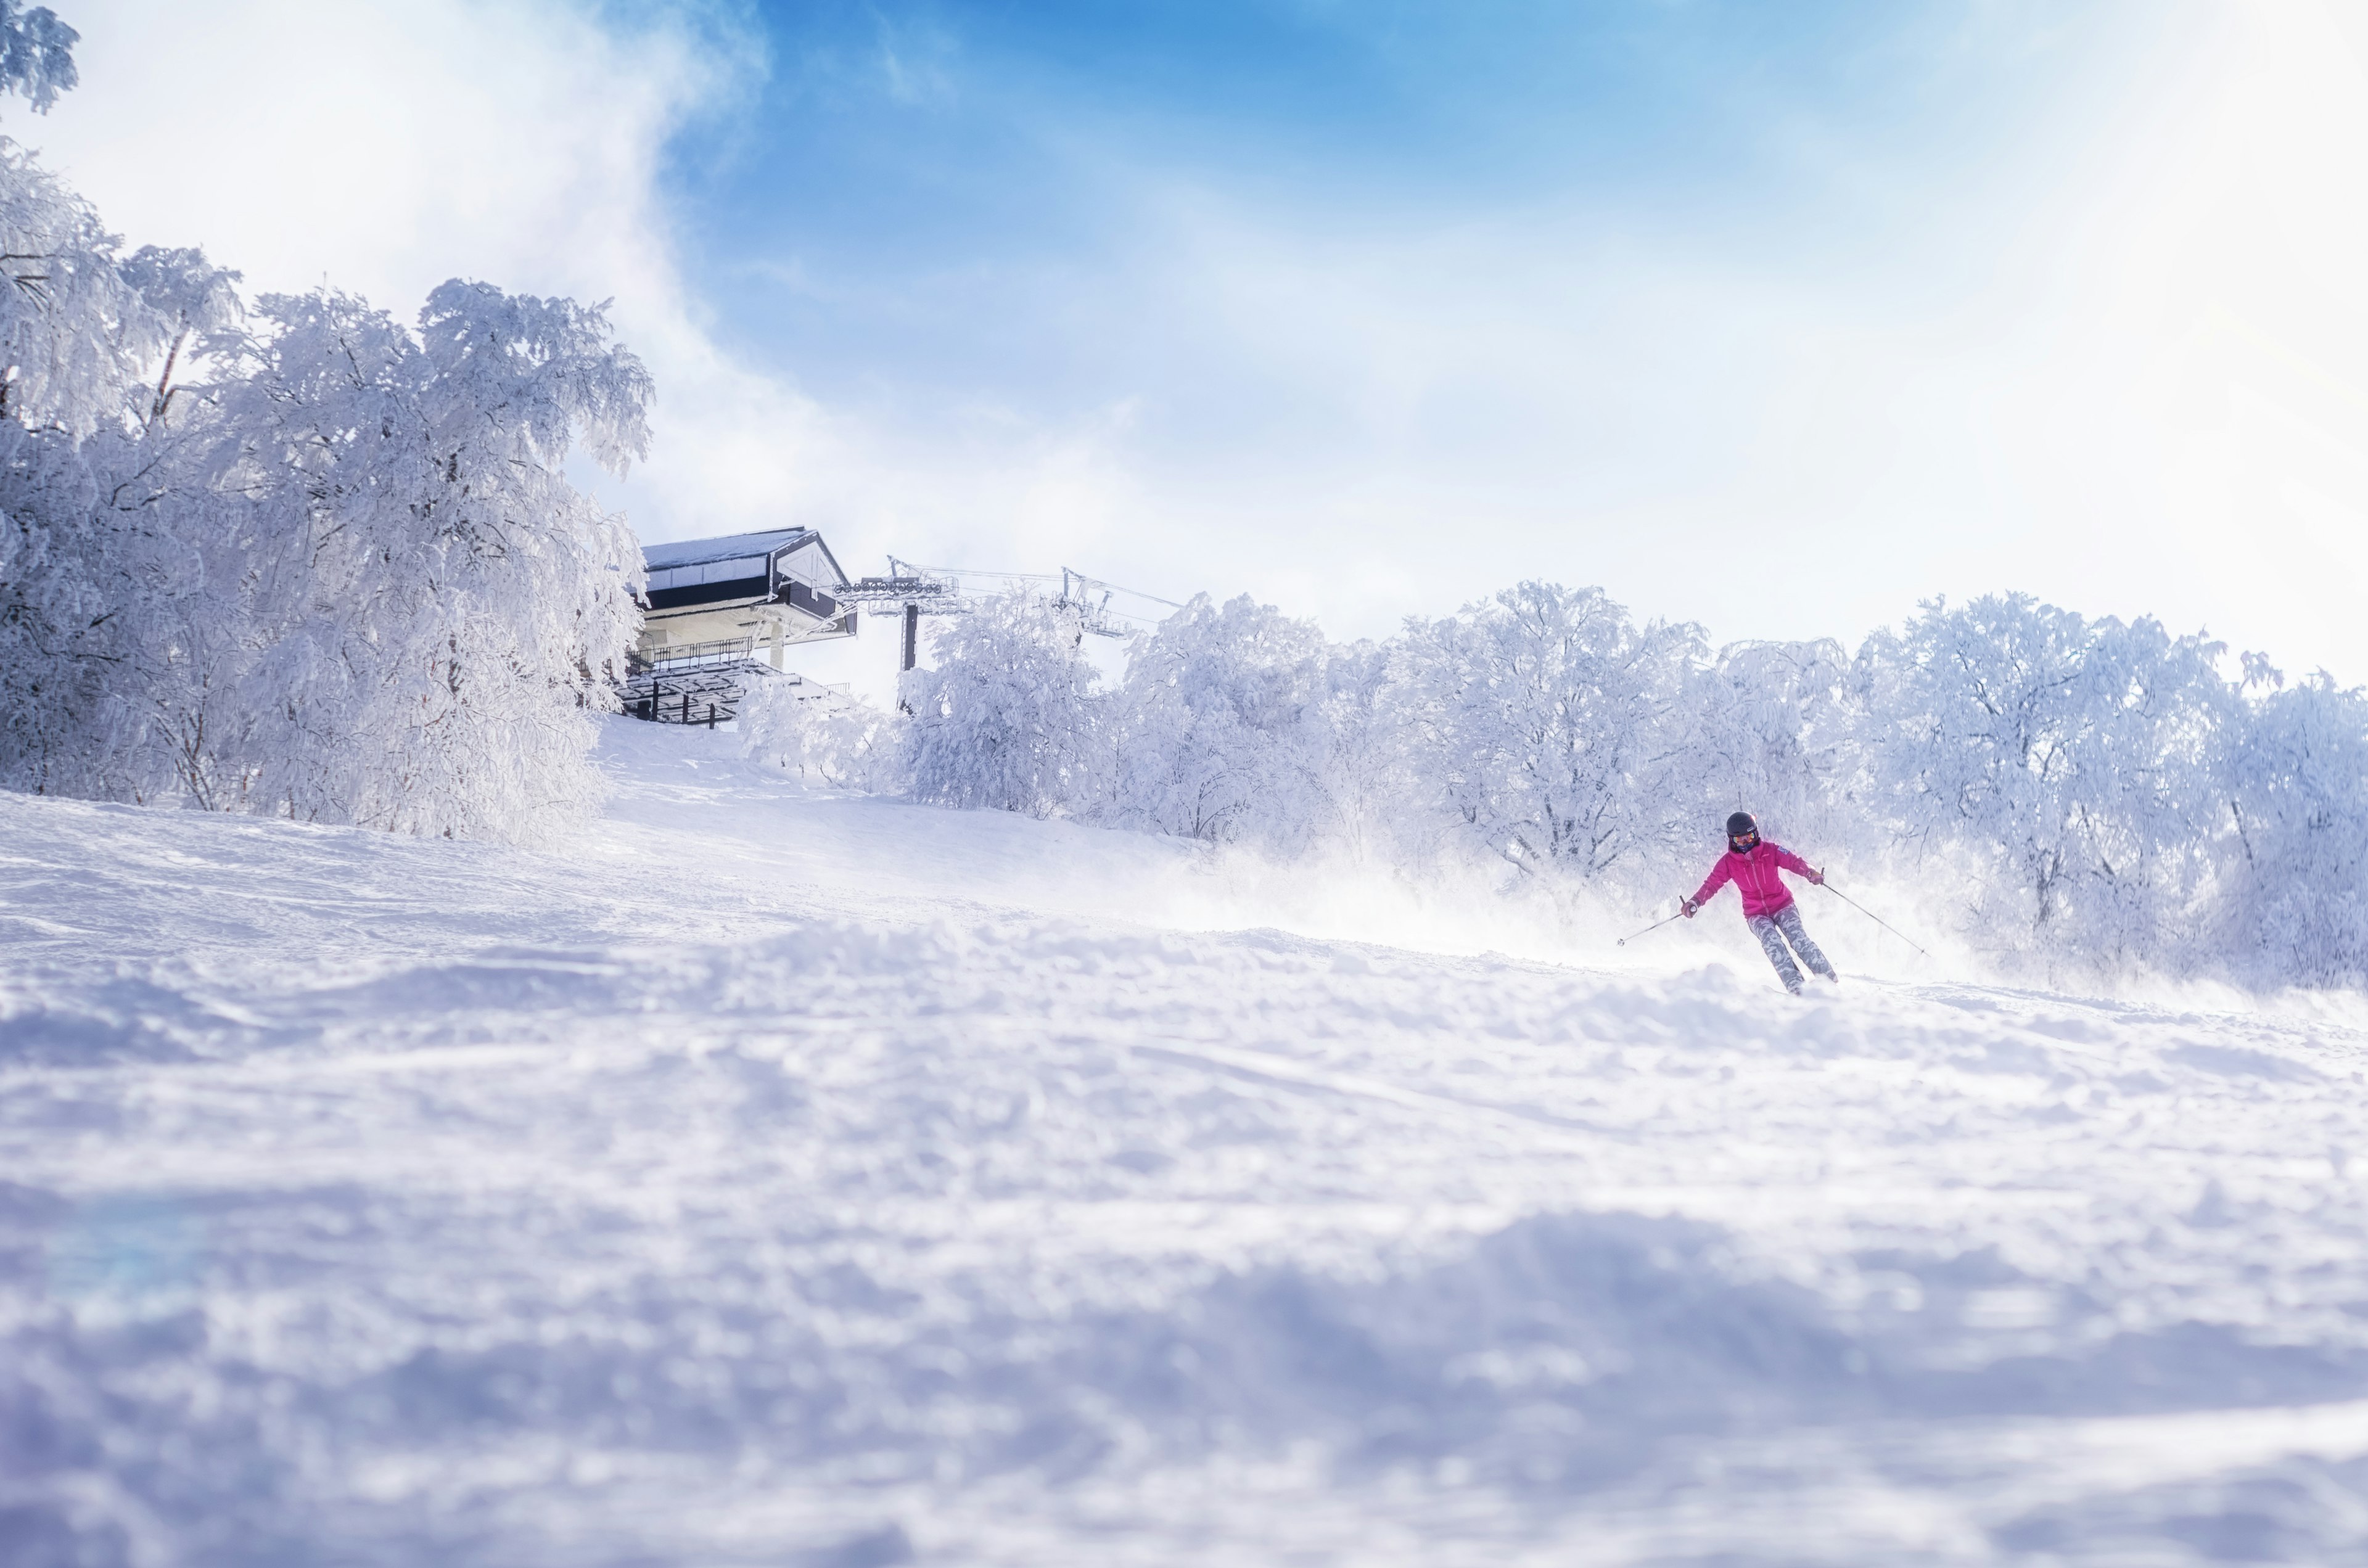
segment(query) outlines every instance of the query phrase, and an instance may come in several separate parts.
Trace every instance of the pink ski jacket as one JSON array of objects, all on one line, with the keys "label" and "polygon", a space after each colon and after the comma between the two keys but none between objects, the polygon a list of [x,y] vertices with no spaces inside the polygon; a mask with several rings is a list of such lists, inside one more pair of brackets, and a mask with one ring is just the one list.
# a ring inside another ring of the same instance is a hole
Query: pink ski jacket
[{"label": "pink ski jacket", "polygon": [[1732,880],[1739,891],[1746,919],[1775,915],[1794,903],[1793,895],[1783,884],[1779,870],[1788,870],[1808,877],[1813,869],[1799,857],[1780,846],[1764,840],[1748,852],[1740,853],[1731,850],[1724,853],[1694,897],[1695,904],[1703,904],[1725,883]]}]

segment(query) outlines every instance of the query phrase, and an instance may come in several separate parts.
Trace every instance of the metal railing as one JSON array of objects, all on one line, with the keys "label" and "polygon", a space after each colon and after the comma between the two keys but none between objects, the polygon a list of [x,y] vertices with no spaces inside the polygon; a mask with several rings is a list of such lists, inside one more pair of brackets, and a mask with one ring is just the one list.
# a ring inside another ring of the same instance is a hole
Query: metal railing
[{"label": "metal railing", "polygon": [[755,663],[755,638],[747,636],[688,644],[662,645],[646,653],[636,650],[628,653],[628,674],[677,674],[709,669],[729,668],[744,663]]},{"label": "metal railing", "polygon": [[750,680],[777,678],[780,673],[756,657],[754,637],[666,646],[628,655],[628,676],[620,691],[626,713],[655,722],[715,726],[736,720]]}]

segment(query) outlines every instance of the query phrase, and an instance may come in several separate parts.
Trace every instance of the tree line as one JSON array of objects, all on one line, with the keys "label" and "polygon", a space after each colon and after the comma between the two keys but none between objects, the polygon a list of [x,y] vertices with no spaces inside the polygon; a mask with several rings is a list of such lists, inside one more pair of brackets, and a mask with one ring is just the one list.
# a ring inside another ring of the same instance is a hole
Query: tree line
[{"label": "tree line", "polygon": [[1486,861],[1511,880],[1647,906],[1691,884],[1718,848],[1725,812],[1748,808],[1774,836],[1853,873],[1918,892],[1923,915],[1991,953],[2099,970],[2134,965],[2260,984],[2355,985],[2367,979],[2368,697],[2319,674],[2297,681],[2201,635],[2172,636],[2155,619],[2091,619],[2018,595],[1933,603],[1850,651],[1832,641],[1712,645],[1699,626],[1638,621],[1600,590],[1526,582],[1446,617],[1411,619],[1388,641],[1329,643],[1314,625],[1243,597],[1220,605],[1203,596],[1133,643],[1122,680],[1100,682],[1062,607],[1016,592],[941,625],[930,666],[906,676],[901,715],[781,689],[746,720],[756,752],[819,783],[1240,846],[1277,858],[1342,854],[1421,874],[1453,861]]}]

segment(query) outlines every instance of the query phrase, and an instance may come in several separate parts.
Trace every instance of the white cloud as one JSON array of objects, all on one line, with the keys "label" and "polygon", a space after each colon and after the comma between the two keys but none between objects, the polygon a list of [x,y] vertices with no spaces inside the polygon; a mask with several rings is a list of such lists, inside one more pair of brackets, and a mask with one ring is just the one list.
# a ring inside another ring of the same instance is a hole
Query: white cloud
[{"label": "white cloud", "polygon": [[1239,396],[1271,419],[1260,436],[1227,432],[1227,461],[1158,445],[1174,405],[1148,386],[1141,450],[1159,473],[1133,481],[1158,522],[1101,560],[1111,574],[1194,587],[1195,558],[1341,631],[1379,631],[1404,610],[1436,612],[1522,574],[1603,584],[1646,613],[1702,619],[1718,637],[1857,635],[1927,597],[2022,588],[2090,613],[2143,614],[2368,680],[2368,546],[2340,544],[2368,497],[2368,205],[2356,169],[2368,142],[2368,25],[2342,6],[2296,4],[2175,8],[2135,17],[2057,112],[2007,160],[1915,187],[1896,165],[1862,179],[1897,195],[1857,224],[1821,237],[1805,211],[1763,233],[1680,212],[1626,216],[1601,204],[1513,210],[1442,228],[1180,196],[1159,217],[1156,281],[1130,280]]},{"label": "white cloud", "polygon": [[2368,305],[2357,285],[2368,272],[2368,204],[2357,175],[2368,131],[2368,29],[2342,5],[2293,4],[2216,7],[2157,69],[2148,97],[2078,181],[2025,266],[2033,278],[2028,307],[1998,326],[2008,350],[1987,424],[2000,449],[2001,488],[2025,521],[2016,534],[2043,592],[2194,624],[2294,665],[2328,664],[2350,680],[2368,679],[2368,625],[2360,616],[2368,552],[2327,547],[2329,517],[2368,513]]},{"label": "white cloud", "polygon": [[733,360],[685,290],[658,177],[666,142],[691,116],[731,111],[762,74],[758,41],[716,18],[662,13],[625,25],[554,0],[355,0],[332,6],[314,0],[109,0],[64,7],[85,40],[76,52],[84,84],[44,119],[16,112],[8,128],[70,178],[131,243],[200,244],[258,291],[336,285],[406,319],[435,284],[459,274],[521,291],[612,300],[619,335],[648,361],[659,383],[653,460],[616,494],[652,538],[752,524],[781,513],[827,421],[791,388]]}]

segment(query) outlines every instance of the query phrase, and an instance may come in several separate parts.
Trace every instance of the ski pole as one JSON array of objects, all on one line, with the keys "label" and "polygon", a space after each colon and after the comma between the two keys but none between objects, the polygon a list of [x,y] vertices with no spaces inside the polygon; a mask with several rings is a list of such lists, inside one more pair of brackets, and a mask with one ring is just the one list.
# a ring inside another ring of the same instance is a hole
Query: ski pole
[{"label": "ski pole", "polygon": [[1678,913],[1657,921],[1631,936],[1617,939],[1615,945],[1624,947],[1628,941],[1634,940],[1679,918],[1683,913],[1682,909]]},{"label": "ski pole", "polygon": [[1885,929],[1904,941],[1921,955],[1929,958],[1932,955],[1889,924],[1827,882],[1821,881],[1817,884],[1842,900]]}]

